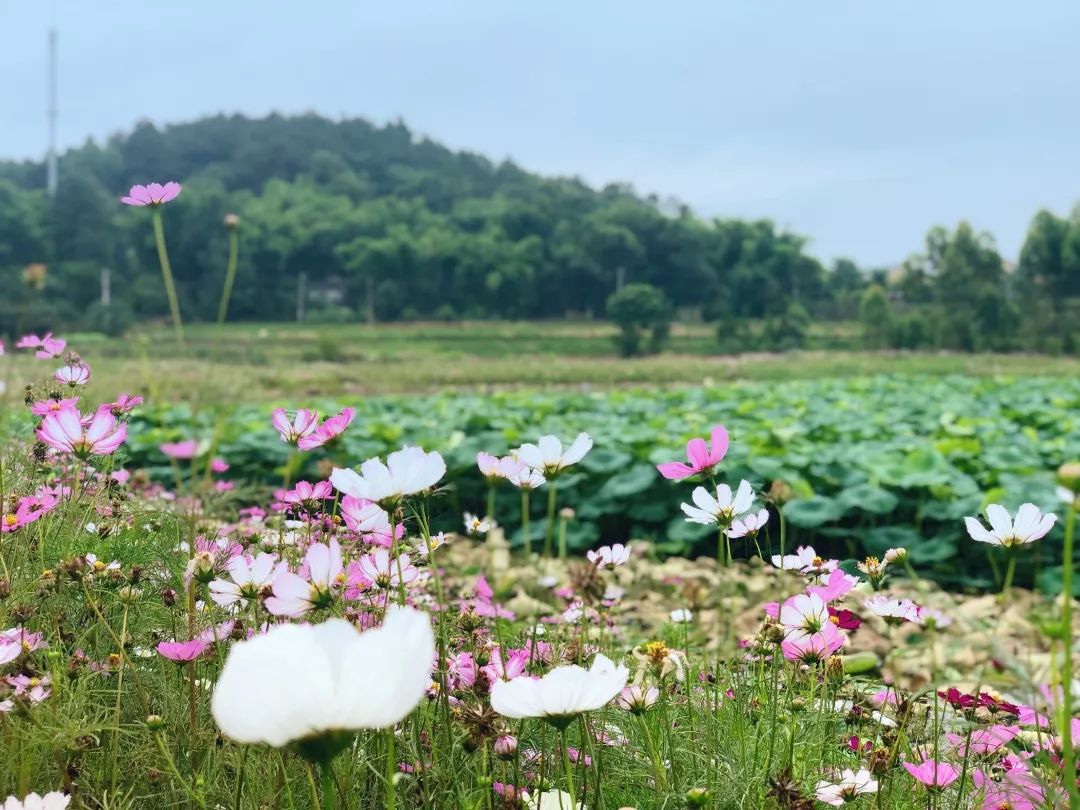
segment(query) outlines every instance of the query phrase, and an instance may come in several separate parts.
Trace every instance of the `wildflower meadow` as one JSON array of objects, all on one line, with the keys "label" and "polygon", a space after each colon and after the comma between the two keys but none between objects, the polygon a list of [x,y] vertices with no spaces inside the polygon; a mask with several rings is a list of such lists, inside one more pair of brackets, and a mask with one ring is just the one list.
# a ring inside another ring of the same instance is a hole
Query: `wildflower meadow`
[{"label": "wildflower meadow", "polygon": [[[639,808],[850,808],[1016,810],[1078,806],[1074,617],[1076,513],[1080,503],[1080,393],[1075,380],[882,379],[746,385],[687,391],[416,396],[328,403],[321,393],[272,405],[235,402],[157,399],[151,346],[145,370],[117,389],[99,383],[93,347],[49,333],[17,335],[2,347],[9,381],[0,432],[0,784],[5,810],[164,808],[448,808],[557,810]],[[166,227],[171,207],[185,203],[179,182],[135,186],[121,200],[155,243],[171,325],[166,352],[182,357],[190,350],[169,259]],[[238,248],[233,240],[222,281],[218,326],[227,322]]]}]

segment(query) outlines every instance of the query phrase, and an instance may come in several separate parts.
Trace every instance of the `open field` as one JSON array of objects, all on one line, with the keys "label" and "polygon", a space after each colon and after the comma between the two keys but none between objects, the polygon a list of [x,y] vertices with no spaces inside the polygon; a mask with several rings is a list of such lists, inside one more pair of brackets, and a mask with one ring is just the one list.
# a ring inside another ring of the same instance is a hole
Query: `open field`
[{"label": "open field", "polygon": [[[1080,359],[1019,354],[985,355],[942,353],[810,351],[726,356],[714,354],[713,328],[706,325],[682,326],[675,330],[670,351],[653,357],[621,359],[613,352],[613,329],[605,324],[565,322],[525,323],[480,322],[468,324],[409,324],[373,326],[229,325],[222,330],[199,324],[188,328],[188,353],[179,357],[170,331],[160,329],[140,330],[121,340],[95,335],[68,335],[85,355],[102,387],[111,390],[137,389],[157,401],[220,402],[261,402],[300,397],[357,397],[375,394],[559,387],[615,388],[720,385],[737,380],[764,381],[882,374],[1080,376]],[[37,361],[11,353],[2,362],[12,395],[18,396],[15,383],[38,370]]]}]

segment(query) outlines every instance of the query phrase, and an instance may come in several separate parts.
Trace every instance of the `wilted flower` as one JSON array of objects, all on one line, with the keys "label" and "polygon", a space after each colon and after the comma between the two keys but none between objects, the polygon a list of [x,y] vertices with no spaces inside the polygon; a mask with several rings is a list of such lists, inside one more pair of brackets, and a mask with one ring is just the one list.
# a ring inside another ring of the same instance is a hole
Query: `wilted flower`
[{"label": "wilted flower", "polygon": [[327,760],[350,743],[357,730],[385,728],[400,722],[424,698],[436,652],[429,616],[414,609],[390,607],[382,627],[361,633],[347,621],[335,618],[318,625],[277,625],[264,634],[232,646],[213,695],[212,707],[215,720],[225,735],[242,743],[263,743],[277,748],[291,744],[303,755],[314,760]]},{"label": "wilted flower", "polygon": [[970,537],[977,541],[1009,548],[1018,545],[1032,543],[1044,537],[1052,528],[1056,520],[1056,514],[1043,514],[1033,503],[1023,503],[1018,510],[1014,521],[1004,507],[998,504],[992,504],[986,507],[986,515],[991,527],[989,532],[980,521],[972,517],[965,517],[965,524]]},{"label": "wilted flower", "polygon": [[617,665],[602,654],[598,654],[590,670],[574,665],[556,667],[541,678],[518,677],[509,681],[497,680],[491,687],[491,705],[498,713],[510,718],[541,718],[562,729],[580,714],[601,708],[621,692],[629,677],[629,670],[623,665]]},{"label": "wilted flower", "polygon": [[725,456],[729,445],[729,436],[724,426],[718,425],[711,430],[711,447],[703,438],[694,438],[687,443],[686,450],[689,465],[681,462],[672,462],[660,464],[657,468],[663,477],[670,480],[681,480],[700,473],[711,473]]}]

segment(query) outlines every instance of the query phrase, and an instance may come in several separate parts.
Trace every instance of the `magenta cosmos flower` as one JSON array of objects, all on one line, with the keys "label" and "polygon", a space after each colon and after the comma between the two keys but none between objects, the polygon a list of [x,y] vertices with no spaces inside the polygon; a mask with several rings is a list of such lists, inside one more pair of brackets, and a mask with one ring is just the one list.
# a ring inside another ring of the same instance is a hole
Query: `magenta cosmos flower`
[{"label": "magenta cosmos flower", "polygon": [[181,185],[174,181],[168,181],[164,185],[157,183],[151,183],[147,185],[133,185],[130,190],[128,196],[121,198],[121,202],[128,205],[141,207],[162,205],[169,202],[178,197],[181,191]]},{"label": "magenta cosmos flower", "polygon": [[184,642],[162,642],[157,645],[156,649],[159,654],[168,659],[178,663],[185,663],[193,661],[202,655],[210,645],[206,642],[197,638]]},{"label": "magenta cosmos flower", "polygon": [[681,480],[700,473],[711,472],[725,456],[729,446],[729,436],[724,426],[718,425],[711,430],[711,447],[704,439],[696,437],[687,442],[686,453],[689,464],[678,462],[670,462],[657,465],[658,470],[664,478],[671,480]]},{"label": "magenta cosmos flower", "polygon": [[78,411],[72,408],[45,415],[36,433],[39,439],[47,445],[61,452],[74,454],[82,459],[92,455],[112,455],[126,439],[126,425],[117,423],[116,417],[106,408],[99,409],[85,427]]},{"label": "magenta cosmos flower", "polygon": [[36,402],[31,407],[31,413],[36,416],[42,416],[68,409],[72,409],[76,408],[79,401],[79,396],[70,398],[57,400],[53,399],[48,399]]},{"label": "magenta cosmos flower", "polygon": [[163,443],[159,446],[159,450],[165,455],[171,459],[180,460],[188,460],[194,458],[198,452],[198,442],[193,439],[189,439],[173,443]]}]

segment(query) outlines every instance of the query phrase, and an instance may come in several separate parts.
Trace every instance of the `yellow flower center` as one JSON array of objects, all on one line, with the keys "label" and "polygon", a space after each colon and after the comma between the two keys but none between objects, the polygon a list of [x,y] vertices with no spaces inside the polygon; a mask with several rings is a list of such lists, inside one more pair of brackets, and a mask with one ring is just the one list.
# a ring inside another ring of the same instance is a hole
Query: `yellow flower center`
[{"label": "yellow flower center", "polygon": [[4,525],[10,527],[15,527],[18,523],[18,517],[14,514],[9,513],[4,515],[3,520]]}]

